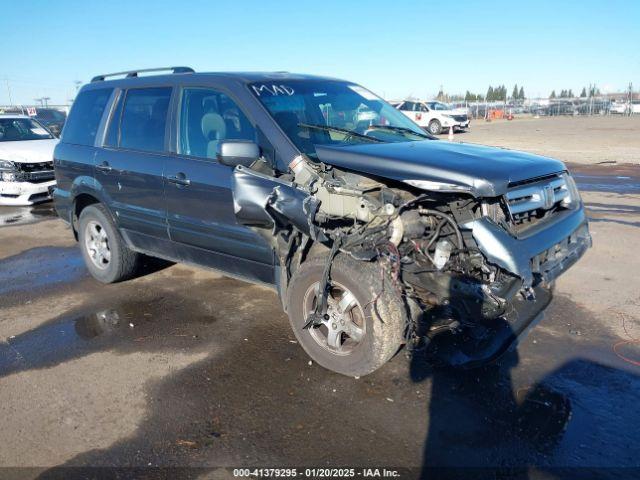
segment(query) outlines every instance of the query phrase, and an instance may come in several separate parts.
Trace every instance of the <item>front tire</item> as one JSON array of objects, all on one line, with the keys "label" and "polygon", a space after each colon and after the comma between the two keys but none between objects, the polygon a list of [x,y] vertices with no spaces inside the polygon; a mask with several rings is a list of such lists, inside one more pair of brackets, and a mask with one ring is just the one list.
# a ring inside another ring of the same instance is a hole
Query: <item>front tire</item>
[{"label": "front tire", "polygon": [[307,353],[316,363],[332,371],[349,376],[362,376],[373,372],[387,362],[398,350],[403,343],[406,324],[406,314],[404,304],[392,281],[385,272],[382,276],[380,266],[373,262],[357,261],[345,255],[338,255],[333,259],[327,317],[321,326],[303,329],[309,314],[313,312],[318,298],[318,288],[326,262],[327,256],[311,258],[296,271],[290,283],[287,302],[289,319],[296,338]]},{"label": "front tire", "polygon": [[442,132],[442,128],[441,124],[438,120],[434,119],[433,121],[432,119],[428,126],[429,133],[433,134],[434,135],[438,135]]},{"label": "front tire", "polygon": [[140,254],[132,251],[127,247],[105,207],[99,204],[94,204],[83,209],[80,215],[78,227],[79,243],[86,266],[92,276],[102,283],[114,283],[133,277],[140,263]]}]

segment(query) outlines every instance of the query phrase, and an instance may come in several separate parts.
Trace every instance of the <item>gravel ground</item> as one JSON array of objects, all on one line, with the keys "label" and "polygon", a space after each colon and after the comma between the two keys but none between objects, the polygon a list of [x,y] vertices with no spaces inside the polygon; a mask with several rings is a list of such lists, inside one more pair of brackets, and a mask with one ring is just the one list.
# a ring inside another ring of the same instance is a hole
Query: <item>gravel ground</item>
[{"label": "gravel ground", "polygon": [[604,117],[600,116],[588,117],[543,117],[536,119],[532,117],[517,117],[514,121],[499,120],[491,122],[476,119],[472,122],[470,132],[455,135],[456,140],[517,149],[554,157],[576,164],[595,164],[602,162],[632,163],[640,166],[640,114],[631,117],[615,116]]},{"label": "gravel ground", "polygon": [[[273,291],[191,267],[150,265],[148,275],[122,284],[103,286],[88,277],[71,234],[46,206],[2,211],[9,220],[0,229],[0,423],[0,476],[43,478],[95,477],[105,471],[71,467],[180,467],[173,471],[138,471],[167,478],[231,476],[220,466],[339,466],[411,468],[406,476],[417,476],[423,468],[453,468],[467,478],[502,468],[521,478],[629,478],[639,474],[637,400],[640,393],[640,369],[614,353],[613,346],[630,335],[640,337],[640,308],[638,239],[640,224],[640,166],[583,164],[611,160],[640,164],[638,121],[620,118],[570,119],[561,118],[473,124],[473,131],[455,138],[551,154],[574,164],[591,219],[594,247],[558,283],[556,295],[545,319],[518,348],[494,367],[466,372],[432,369],[419,358],[400,354],[378,372],[356,380],[335,375],[311,363],[295,340]],[[640,348],[631,343],[616,347],[623,356],[640,361]],[[123,470],[122,477],[133,476],[132,470]],[[623,128],[632,124],[636,136]]]}]

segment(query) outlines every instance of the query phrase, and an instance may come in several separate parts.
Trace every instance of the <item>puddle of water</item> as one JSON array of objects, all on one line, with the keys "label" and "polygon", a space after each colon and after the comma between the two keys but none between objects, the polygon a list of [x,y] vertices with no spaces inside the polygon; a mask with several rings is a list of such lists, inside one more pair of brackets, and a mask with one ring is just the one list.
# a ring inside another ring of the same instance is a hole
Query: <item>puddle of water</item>
[{"label": "puddle of water", "polygon": [[516,393],[516,400],[520,405],[518,419],[518,424],[521,435],[523,435],[536,445],[538,449],[550,449],[559,441],[571,418],[571,403],[568,397],[544,385],[538,385],[537,387],[519,389]]},{"label": "puddle of water", "polygon": [[622,194],[635,193],[640,193],[640,181],[630,181],[631,177],[602,176],[598,175],[586,175],[576,174],[574,176],[580,190],[587,191],[592,191],[609,192]]},{"label": "puddle of water", "polygon": [[46,202],[37,205],[25,207],[18,207],[0,206],[0,226],[8,226],[23,225],[37,222],[48,219],[55,218],[56,214],[54,206],[52,202]]},{"label": "puddle of water", "polygon": [[6,343],[0,343],[0,377],[16,371],[53,366],[81,356],[92,351],[116,347],[140,350],[147,348],[170,348],[177,345],[183,346],[191,346],[203,336],[202,330],[217,319],[211,313],[214,307],[205,302],[187,302],[183,299],[165,297],[146,302],[125,302],[115,308],[109,308],[75,316],[64,317],[44,324],[34,329],[8,339]]},{"label": "puddle of water", "polygon": [[79,249],[75,247],[38,247],[26,251],[14,256],[6,258],[0,261],[0,295],[22,290],[26,292],[64,282],[69,282],[79,279],[87,274]]}]

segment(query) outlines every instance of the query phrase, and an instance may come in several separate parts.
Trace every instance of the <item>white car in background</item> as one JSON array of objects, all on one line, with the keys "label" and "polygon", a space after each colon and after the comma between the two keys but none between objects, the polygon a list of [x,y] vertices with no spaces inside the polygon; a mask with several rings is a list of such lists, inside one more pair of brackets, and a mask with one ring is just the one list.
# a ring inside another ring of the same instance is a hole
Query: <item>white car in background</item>
[{"label": "white car in background", "polygon": [[0,115],[0,205],[26,206],[51,199],[55,183],[53,164],[53,151],[58,141],[51,133],[35,120],[27,116],[19,115]]},{"label": "white car in background", "polygon": [[460,131],[469,128],[470,122],[469,116],[465,113],[450,109],[450,107],[443,103],[435,101],[428,102],[407,100],[402,102],[396,102],[394,106],[421,127],[434,135],[438,135],[444,131],[448,131],[451,126],[454,131]]},{"label": "white car in background", "polygon": [[613,102],[610,107],[609,112],[612,114],[623,114],[621,115],[627,114],[628,111],[630,111],[630,105],[626,103]]}]

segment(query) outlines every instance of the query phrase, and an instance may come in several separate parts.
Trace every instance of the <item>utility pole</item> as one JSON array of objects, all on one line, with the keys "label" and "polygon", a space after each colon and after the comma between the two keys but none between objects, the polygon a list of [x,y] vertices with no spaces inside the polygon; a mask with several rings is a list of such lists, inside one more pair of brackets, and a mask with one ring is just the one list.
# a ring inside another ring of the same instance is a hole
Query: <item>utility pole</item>
[{"label": "utility pole", "polygon": [[50,100],[50,97],[43,97],[42,99],[44,102],[44,107],[47,108],[48,106],[48,100]]},{"label": "utility pole", "polygon": [[9,83],[8,78],[5,77],[6,88],[7,88],[9,98],[9,102],[10,106],[14,106],[13,105],[12,95]]}]

